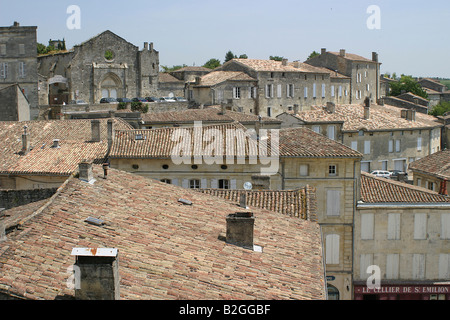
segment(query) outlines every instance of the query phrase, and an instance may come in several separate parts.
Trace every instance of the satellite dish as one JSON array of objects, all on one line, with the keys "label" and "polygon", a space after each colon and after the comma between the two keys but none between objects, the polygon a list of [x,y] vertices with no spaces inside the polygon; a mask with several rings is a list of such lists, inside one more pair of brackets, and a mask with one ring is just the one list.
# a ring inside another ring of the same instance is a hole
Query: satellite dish
[{"label": "satellite dish", "polygon": [[247,190],[252,190],[252,183],[248,182],[245,182],[244,185],[244,189]]}]

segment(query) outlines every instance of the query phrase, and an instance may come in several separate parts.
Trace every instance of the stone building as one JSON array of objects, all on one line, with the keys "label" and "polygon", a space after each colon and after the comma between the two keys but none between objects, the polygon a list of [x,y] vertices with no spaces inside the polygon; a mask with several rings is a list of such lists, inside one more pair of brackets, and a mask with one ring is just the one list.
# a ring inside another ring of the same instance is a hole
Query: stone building
[{"label": "stone building", "polygon": [[[4,27],[0,27],[0,89],[16,84],[19,85],[28,101],[32,111],[38,107],[38,88],[37,55],[37,27],[33,26],[20,26],[19,22],[14,22],[14,26]],[[34,112],[31,117],[33,119]]]},{"label": "stone building", "polygon": [[[450,286],[448,280],[450,276],[450,197],[442,195],[424,188],[410,185],[362,173],[360,197],[356,207],[355,221],[354,266],[354,300],[450,300]],[[379,281],[380,288],[370,288],[367,284],[368,277],[372,275],[373,269],[369,266],[375,266],[379,268]]]},{"label": "stone building", "polygon": [[282,127],[293,127],[304,126],[324,135],[331,139],[338,141],[362,153],[364,156],[361,162],[362,171],[369,172],[376,170],[398,170],[406,172],[409,163],[440,150],[441,146],[441,129],[443,125],[436,117],[411,110],[403,109],[387,105],[376,105],[366,101],[369,104],[337,105],[329,103],[325,106],[319,106],[310,111],[301,111],[296,114],[284,113],[276,118],[283,120]]},{"label": "stone building", "polygon": [[362,103],[366,97],[370,97],[372,101],[377,102],[382,94],[380,86],[380,67],[381,63],[378,60],[378,54],[375,52],[372,53],[372,59],[368,59],[359,55],[351,53],[347,53],[345,49],[342,49],[338,52],[331,52],[326,50],[326,48],[321,48],[321,54],[313,58],[307,60],[305,63],[317,67],[324,67],[333,70],[350,78],[351,80],[349,94],[350,104],[358,103]]},{"label": "stone building", "polygon": [[427,156],[412,163],[410,163],[409,168],[414,174],[414,185],[422,187],[437,192],[448,194],[450,187],[450,149],[445,149]]},{"label": "stone building", "polygon": [[[202,81],[208,83],[203,87],[210,87],[203,94],[197,93],[201,102],[215,103],[222,99],[237,110],[254,113],[263,116],[274,117],[284,112],[299,108],[300,110],[307,109],[311,106],[331,101],[348,104],[350,96],[350,78],[335,70],[331,70],[326,67],[317,67],[297,61],[289,63],[286,58],[282,61],[249,59],[233,59],[214,70],[214,74],[209,74],[201,78],[199,82],[192,84],[192,88],[202,88]],[[217,78],[209,84],[213,77]]]},{"label": "stone building", "polygon": [[30,121],[30,105],[27,98],[24,93],[24,92],[18,84],[14,84],[0,89],[0,121]]},{"label": "stone building", "polygon": [[38,56],[38,73],[47,79],[47,90],[49,97],[49,104],[62,104],[72,100],[80,99],[92,104],[99,103],[100,99],[109,97],[118,98],[128,98],[152,96],[157,96],[159,79],[159,52],[154,49],[153,44],[145,42],[142,50],[112,32],[108,30],[76,46],[67,52]]}]

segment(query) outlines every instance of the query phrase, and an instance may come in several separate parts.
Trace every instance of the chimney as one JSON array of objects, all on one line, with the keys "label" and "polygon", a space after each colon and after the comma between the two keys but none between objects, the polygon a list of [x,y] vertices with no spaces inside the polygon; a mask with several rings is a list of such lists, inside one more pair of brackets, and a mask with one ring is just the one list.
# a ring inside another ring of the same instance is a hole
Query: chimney
[{"label": "chimney", "polygon": [[247,196],[246,192],[242,192],[240,195],[240,203],[239,205],[241,208],[248,209],[247,204]]},{"label": "chimney", "polygon": [[107,133],[108,145],[108,149],[109,151],[112,146],[112,145],[114,138],[114,132],[113,128],[114,122],[112,119],[108,119],[107,124]]},{"label": "chimney", "polygon": [[340,55],[341,57],[345,57],[346,53],[346,50],[344,49],[340,49]]},{"label": "chimney", "polygon": [[[4,225],[1,221],[0,223],[0,242],[6,241],[7,239],[6,234],[6,230]],[[2,210],[1,208],[0,210]]]},{"label": "chimney", "polygon": [[148,42],[144,42],[144,51],[147,51],[148,49]]},{"label": "chimney", "polygon": [[22,152],[24,155],[28,153],[30,150],[30,137],[28,131],[28,126],[25,125],[24,128],[24,132],[22,136]]},{"label": "chimney", "polygon": [[254,222],[255,219],[252,212],[238,212],[233,214],[229,214],[226,219],[227,226],[226,227],[226,242],[232,244],[244,247],[245,248],[251,248],[253,251],[253,244]]},{"label": "chimney", "polygon": [[58,139],[54,139],[53,142],[52,148],[60,148],[60,140]]},{"label": "chimney", "polygon": [[322,55],[326,53],[326,48],[321,48],[321,55]]},{"label": "chimney", "polygon": [[299,105],[298,104],[294,104],[293,109],[294,115],[297,115],[299,111]]},{"label": "chimney", "polygon": [[410,121],[415,121],[416,119],[416,111],[411,109],[407,109],[409,110],[406,110],[406,119]]},{"label": "chimney", "polygon": [[79,179],[86,182],[93,180],[93,176],[92,163],[87,160],[83,160],[80,164],[79,162]]},{"label": "chimney", "polygon": [[369,97],[366,97],[364,103],[364,119],[366,120],[370,119],[370,110],[371,102]]},{"label": "chimney", "polygon": [[372,52],[372,61],[377,62],[378,62],[378,53],[374,52]]},{"label": "chimney", "polygon": [[288,59],[284,58],[282,60],[282,66],[287,66],[288,62]]},{"label": "chimney", "polygon": [[75,298],[78,300],[120,300],[119,267],[118,250],[113,248],[72,248],[71,256],[75,256],[75,264],[73,265],[75,274]]},{"label": "chimney", "polygon": [[196,75],[194,85],[200,85],[201,79],[201,77],[197,76]]},{"label": "chimney", "polygon": [[94,142],[100,142],[100,121],[98,120],[92,120],[91,123],[91,128],[92,136],[91,141]]},{"label": "chimney", "polygon": [[13,26],[15,27],[19,27],[20,25],[20,23],[16,21],[15,20]]},{"label": "chimney", "polygon": [[298,61],[294,61],[293,63],[293,67],[298,68],[300,68],[301,64],[300,61],[296,60]]},{"label": "chimney", "polygon": [[447,183],[447,179],[442,179],[440,185],[440,189],[439,194],[443,195],[448,196]]},{"label": "chimney", "polygon": [[149,51],[153,51],[154,49],[154,45],[152,41],[150,44]]},{"label": "chimney", "polygon": [[104,172],[104,177],[102,178],[107,179],[108,171],[109,164],[107,163],[103,163],[102,167]]},{"label": "chimney", "polygon": [[225,115],[226,113],[226,107],[224,102],[222,102],[220,106],[221,106],[221,109],[219,113],[221,115]]},{"label": "chimney", "polygon": [[326,110],[330,113],[335,113],[335,103],[331,102],[327,102],[326,106]]}]

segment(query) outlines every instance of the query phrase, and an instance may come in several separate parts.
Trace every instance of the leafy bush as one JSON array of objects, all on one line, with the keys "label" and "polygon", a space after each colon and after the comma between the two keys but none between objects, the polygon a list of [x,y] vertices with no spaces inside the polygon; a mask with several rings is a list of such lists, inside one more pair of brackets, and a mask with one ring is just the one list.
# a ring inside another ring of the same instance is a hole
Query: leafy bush
[{"label": "leafy bush", "polygon": [[445,113],[450,111],[450,102],[447,102],[443,101],[441,102],[430,110],[429,113],[430,115],[437,116],[441,116]]},{"label": "leafy bush", "polygon": [[149,109],[148,104],[143,104],[143,103],[139,101],[140,102],[132,102],[131,105],[131,109],[134,113],[135,112],[147,113]]},{"label": "leafy bush", "polygon": [[117,109],[119,110],[123,110],[126,109],[127,103],[123,102],[120,102]]}]

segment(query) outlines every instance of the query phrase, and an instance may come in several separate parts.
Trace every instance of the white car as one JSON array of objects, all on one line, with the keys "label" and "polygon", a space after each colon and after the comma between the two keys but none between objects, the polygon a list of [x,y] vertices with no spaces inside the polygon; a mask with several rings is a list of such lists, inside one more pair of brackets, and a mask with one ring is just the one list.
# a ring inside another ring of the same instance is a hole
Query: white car
[{"label": "white car", "polygon": [[163,102],[175,102],[175,99],[173,98],[167,97],[164,97],[160,98],[160,101]]},{"label": "white car", "polygon": [[371,174],[376,176],[379,177],[390,178],[391,176],[391,172],[383,170],[374,170],[376,171],[372,171]]}]

